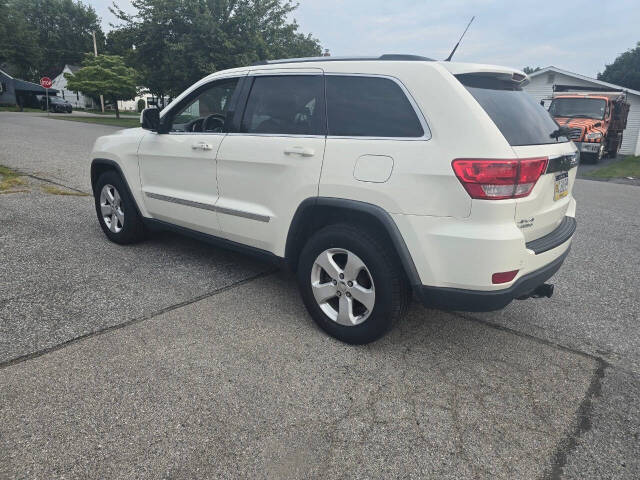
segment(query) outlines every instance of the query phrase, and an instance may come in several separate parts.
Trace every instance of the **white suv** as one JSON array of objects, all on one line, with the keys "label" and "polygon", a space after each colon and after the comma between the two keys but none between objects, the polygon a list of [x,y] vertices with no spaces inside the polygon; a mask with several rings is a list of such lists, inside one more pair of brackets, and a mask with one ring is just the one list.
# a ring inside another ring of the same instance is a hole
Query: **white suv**
[{"label": "white suv", "polygon": [[114,242],[125,244],[141,240],[149,229],[171,229],[270,258],[296,272],[302,297],[314,321],[329,334],[348,343],[366,343],[381,337],[406,310],[413,294],[427,305],[447,309],[481,311],[500,309],[516,298],[551,295],[553,286],[543,283],[558,270],[568,253],[575,228],[575,202],[571,194],[578,163],[576,149],[544,109],[521,89],[528,79],[522,72],[498,66],[442,62],[409,55],[385,55],[374,58],[331,58],[293,59],[216,72],[196,83],[161,112],[149,108],[141,114],[142,128],[125,130],[97,139],[92,155],[91,176],[97,214],[104,233]]}]

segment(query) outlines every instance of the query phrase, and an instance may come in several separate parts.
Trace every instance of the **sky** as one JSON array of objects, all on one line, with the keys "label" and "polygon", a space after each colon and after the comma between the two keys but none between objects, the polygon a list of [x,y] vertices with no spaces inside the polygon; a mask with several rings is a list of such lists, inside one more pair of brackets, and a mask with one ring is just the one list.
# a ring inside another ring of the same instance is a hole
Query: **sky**
[{"label": "sky", "polygon": [[[564,0],[549,1],[445,0],[299,0],[299,7],[291,16],[299,23],[301,33],[312,33],[332,55],[377,55],[385,53],[401,53],[421,55],[437,59],[446,58],[472,16],[476,17],[453,59],[459,61],[504,65],[517,68],[553,65],[562,69],[593,77],[617,56],[640,42],[640,0],[605,0],[600,2]],[[95,8],[102,20],[104,29],[108,30],[115,19],[107,9],[113,0],[83,0]],[[119,6],[130,13],[134,11],[128,0],[116,0]]]}]

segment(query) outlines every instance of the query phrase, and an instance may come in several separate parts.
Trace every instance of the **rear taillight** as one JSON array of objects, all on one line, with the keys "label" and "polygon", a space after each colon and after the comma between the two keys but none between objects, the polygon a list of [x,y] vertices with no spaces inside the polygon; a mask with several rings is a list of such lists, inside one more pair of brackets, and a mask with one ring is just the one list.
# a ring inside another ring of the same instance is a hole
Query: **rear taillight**
[{"label": "rear taillight", "polygon": [[529,194],[546,168],[548,160],[547,156],[538,158],[518,159],[459,159],[453,160],[452,165],[454,172],[470,196],[475,199],[495,200],[525,197]]}]

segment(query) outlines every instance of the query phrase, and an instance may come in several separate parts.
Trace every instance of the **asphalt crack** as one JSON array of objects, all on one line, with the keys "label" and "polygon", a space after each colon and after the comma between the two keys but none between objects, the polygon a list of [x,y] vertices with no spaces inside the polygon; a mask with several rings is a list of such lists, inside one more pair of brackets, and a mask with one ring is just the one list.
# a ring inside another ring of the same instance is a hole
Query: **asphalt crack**
[{"label": "asphalt crack", "polygon": [[207,298],[215,296],[219,294],[275,273],[277,269],[271,269],[231,283],[198,296],[163,308],[150,314],[134,318],[118,324],[105,327],[80,335],[55,345],[48,347],[1,362],[0,363],[0,370],[65,348],[81,341],[146,321],[163,314],[197,302]]}]

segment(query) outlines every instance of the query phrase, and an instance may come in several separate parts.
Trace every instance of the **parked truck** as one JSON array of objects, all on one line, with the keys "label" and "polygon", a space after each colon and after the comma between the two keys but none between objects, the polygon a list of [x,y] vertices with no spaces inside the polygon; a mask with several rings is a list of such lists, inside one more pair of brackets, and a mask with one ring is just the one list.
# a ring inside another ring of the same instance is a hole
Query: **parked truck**
[{"label": "parked truck", "polygon": [[615,157],[621,146],[630,106],[626,99],[626,93],[622,91],[594,91],[589,87],[571,87],[555,85],[549,108],[549,112],[559,125],[567,129],[569,137],[576,145],[580,152],[581,160],[586,163],[598,163],[604,156]]}]

